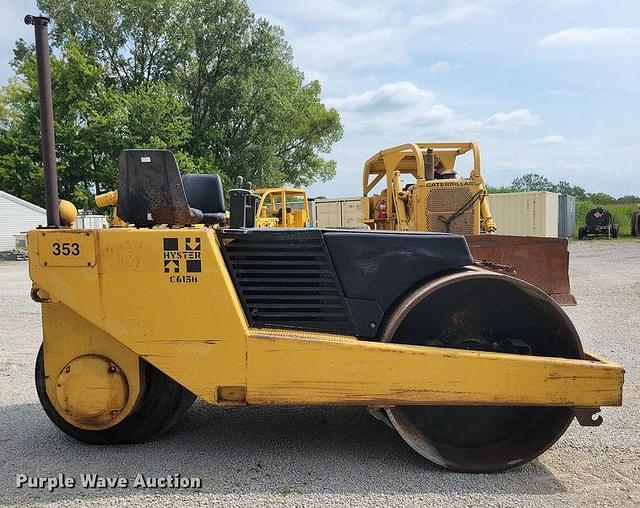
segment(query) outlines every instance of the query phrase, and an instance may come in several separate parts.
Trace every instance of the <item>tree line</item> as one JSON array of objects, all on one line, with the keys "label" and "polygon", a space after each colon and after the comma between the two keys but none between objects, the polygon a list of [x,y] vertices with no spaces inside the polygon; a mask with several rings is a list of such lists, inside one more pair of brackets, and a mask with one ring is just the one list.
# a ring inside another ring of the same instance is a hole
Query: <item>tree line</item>
[{"label": "tree line", "polygon": [[546,191],[575,196],[578,201],[590,201],[600,204],[627,204],[640,203],[640,197],[633,195],[627,195],[617,198],[605,193],[600,192],[594,193],[588,193],[581,186],[573,185],[565,181],[561,181],[554,183],[545,177],[541,175],[533,173],[528,173],[520,177],[514,178],[509,186],[494,187],[488,186],[488,193],[495,193],[519,192],[534,191]]},{"label": "tree line", "polygon": [[[303,73],[294,66],[292,52],[280,28],[253,14],[244,0],[39,0],[38,7],[52,19],[51,58],[60,195],[84,207],[93,206],[91,195],[117,187],[117,156],[125,148],[168,148],[173,151],[183,172],[218,172],[227,186],[239,175],[259,186],[306,185],[334,177],[336,162],[326,157],[334,143],[343,136],[338,111],[326,108],[320,100],[321,85],[317,80],[306,82]],[[0,92],[0,188],[37,204],[44,202],[39,132],[39,117],[34,45],[18,40],[11,65],[15,74]]]}]

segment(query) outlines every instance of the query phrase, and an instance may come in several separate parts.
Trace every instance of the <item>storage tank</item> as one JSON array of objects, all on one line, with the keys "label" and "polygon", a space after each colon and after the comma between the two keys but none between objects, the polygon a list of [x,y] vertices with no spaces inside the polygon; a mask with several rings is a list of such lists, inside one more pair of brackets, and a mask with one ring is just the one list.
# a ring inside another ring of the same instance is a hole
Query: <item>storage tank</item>
[{"label": "storage tank", "polygon": [[547,237],[558,237],[559,209],[559,194],[545,191],[539,192],[521,192],[492,194],[488,196],[491,212],[498,225],[497,234]]}]

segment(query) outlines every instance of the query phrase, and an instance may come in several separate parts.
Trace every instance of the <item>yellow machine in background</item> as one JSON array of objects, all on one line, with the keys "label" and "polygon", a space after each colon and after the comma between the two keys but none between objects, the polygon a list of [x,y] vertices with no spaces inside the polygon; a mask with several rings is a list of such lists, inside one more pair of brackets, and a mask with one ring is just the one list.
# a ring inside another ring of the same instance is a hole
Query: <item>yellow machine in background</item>
[{"label": "yellow machine in background", "polygon": [[300,228],[309,226],[309,216],[308,199],[306,191],[302,189],[290,188],[266,188],[252,191],[260,197],[257,208],[256,213],[255,227],[279,227]]},{"label": "yellow machine in background", "polygon": [[[568,266],[569,258],[566,239],[488,234],[499,230],[490,210],[486,186],[481,174],[479,146],[474,142],[429,142],[404,144],[379,151],[365,162],[363,174],[362,221],[374,230],[389,230],[455,233],[465,235],[470,250],[477,262],[490,269],[500,271],[534,284],[553,297],[560,305],[575,305],[575,298],[571,295]],[[468,178],[457,177],[455,169],[460,156],[471,152],[472,167]],[[375,195],[372,191],[383,182],[386,187]]]},{"label": "yellow machine in background", "polygon": [[[362,220],[373,229],[448,232],[462,234],[476,234],[496,231],[496,225],[490,212],[485,185],[480,172],[480,157],[478,145],[472,142],[438,142],[434,143],[410,143],[379,151],[365,163],[363,179]],[[454,170],[457,157],[471,151],[473,158],[473,167],[468,178],[458,178]],[[386,188],[378,194],[369,196],[371,192],[382,180],[386,180]],[[411,177],[416,181],[403,185],[402,177]]]}]

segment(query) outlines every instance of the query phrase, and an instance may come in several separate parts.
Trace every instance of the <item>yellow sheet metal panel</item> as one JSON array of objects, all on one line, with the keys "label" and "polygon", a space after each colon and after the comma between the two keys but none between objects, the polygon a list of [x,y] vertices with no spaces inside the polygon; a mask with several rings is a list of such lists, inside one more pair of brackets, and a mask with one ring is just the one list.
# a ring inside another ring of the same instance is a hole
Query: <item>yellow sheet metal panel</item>
[{"label": "yellow sheet metal panel", "polygon": [[498,226],[497,234],[547,237],[558,237],[558,194],[550,192],[517,192],[515,193],[506,193],[490,194],[488,198],[492,214]]},{"label": "yellow sheet metal panel", "polygon": [[[96,264],[91,267],[43,266],[37,252],[30,252],[30,270],[34,284],[49,293],[55,301],[59,301],[202,398],[215,403],[217,385],[244,385],[246,381],[246,320],[225,265],[213,231],[206,228],[152,229],[114,228],[94,231]],[[57,240],[72,242],[79,234],[74,231],[39,230],[29,232],[29,243],[38,234],[53,235]]]},{"label": "yellow sheet metal panel", "polygon": [[325,334],[316,334],[316,338],[252,331],[248,343],[248,371],[247,402],[257,404],[361,404],[382,406],[404,404],[449,404],[554,405],[588,407],[621,404],[623,369],[614,363],[467,351],[463,350],[347,340],[343,337],[335,339]]},{"label": "yellow sheet metal panel", "polygon": [[[93,267],[43,266],[36,249],[30,252],[30,270],[35,286],[47,292],[60,307],[45,306],[45,349],[60,357],[55,372],[69,359],[63,349],[70,329],[90,338],[94,330],[114,339],[210,403],[242,403],[246,386],[246,402],[257,404],[362,404],[367,405],[418,404],[524,404],[594,406],[620,405],[623,376],[622,367],[603,361],[582,361],[367,342],[348,336],[249,329],[223,260],[214,232],[206,228],[152,229],[119,228],[93,231],[96,263]],[[28,244],[38,243],[33,236],[44,233],[70,242],[77,233],[66,231],[30,231]],[[56,313],[58,323],[53,327],[47,317],[53,308],[70,311]],[[83,351],[99,354],[90,343]],[[74,347],[86,339],[72,340]]]},{"label": "yellow sheet metal panel", "polygon": [[[119,408],[118,414],[104,423],[104,428],[114,425],[125,418],[134,409],[140,393],[139,358],[133,351],[61,303],[47,303],[42,306],[45,383],[47,394],[56,411],[75,426],[86,429],[94,429],[102,426],[93,422],[82,422],[67,413],[64,406],[65,401],[59,399],[60,387],[60,377],[69,364],[73,368],[73,360],[88,355],[97,355],[108,358],[116,364],[126,379],[127,399],[123,407]],[[92,397],[91,387],[86,388],[86,398]]]}]

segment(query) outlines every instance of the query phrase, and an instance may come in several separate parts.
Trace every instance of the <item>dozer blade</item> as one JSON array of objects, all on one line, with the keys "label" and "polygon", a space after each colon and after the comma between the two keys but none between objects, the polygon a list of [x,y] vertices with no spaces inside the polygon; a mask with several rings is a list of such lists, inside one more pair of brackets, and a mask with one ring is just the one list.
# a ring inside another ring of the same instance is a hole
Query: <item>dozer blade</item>
[{"label": "dozer blade", "polygon": [[559,304],[565,306],[576,305],[576,300],[571,293],[568,270],[569,262],[568,241],[563,238],[549,238],[522,236],[484,234],[482,235],[467,235],[466,239],[473,257],[484,267],[491,270],[501,272],[528,282],[538,287],[548,294]]}]

